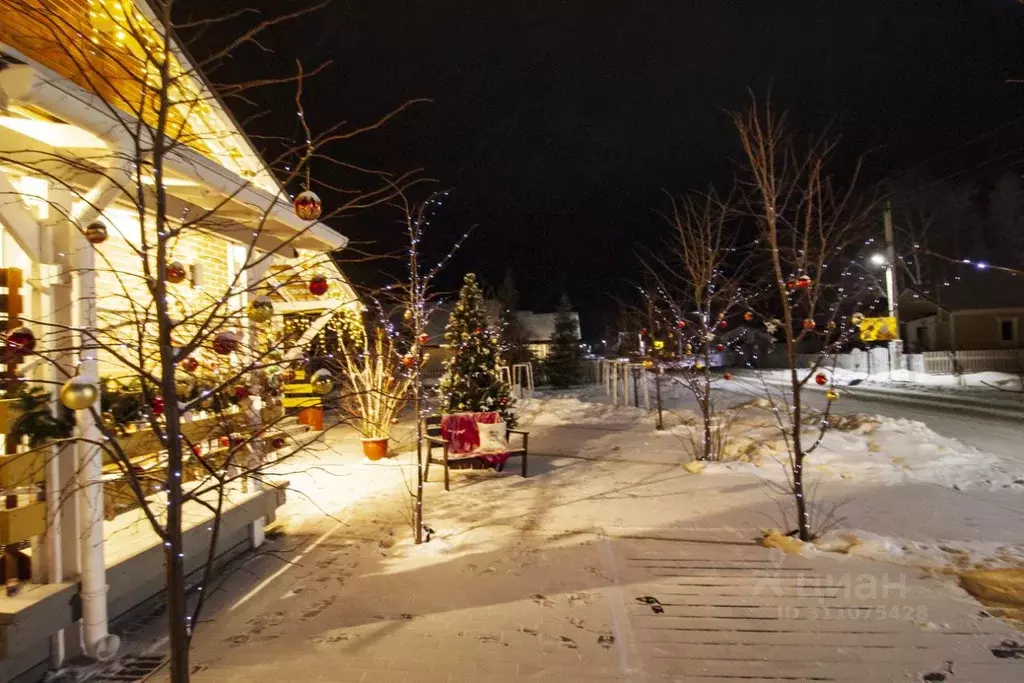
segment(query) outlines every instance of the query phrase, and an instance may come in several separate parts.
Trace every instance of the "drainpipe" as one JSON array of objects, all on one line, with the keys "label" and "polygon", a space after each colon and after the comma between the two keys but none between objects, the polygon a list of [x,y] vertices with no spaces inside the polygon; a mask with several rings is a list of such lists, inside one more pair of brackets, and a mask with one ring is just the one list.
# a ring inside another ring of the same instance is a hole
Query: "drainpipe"
[{"label": "drainpipe", "polygon": [[[76,100],[52,84],[40,80],[23,99],[60,116],[72,124],[92,131],[110,146],[110,154],[102,163],[102,176],[72,209],[70,216],[72,266],[78,273],[77,327],[79,338],[79,375],[99,384],[97,351],[89,348],[97,325],[95,251],[84,238],[82,228],[98,218],[125,189],[132,186],[132,172],[135,146],[122,123],[109,115],[89,109],[87,104]],[[102,434],[90,411],[79,411],[76,418],[79,454],[78,482],[81,492],[79,499],[80,538],[80,595],[82,602],[82,647],[88,655],[100,661],[108,661],[116,655],[121,640],[108,631],[106,567],[104,553],[104,530],[102,468],[102,450],[89,442],[99,442]]]}]

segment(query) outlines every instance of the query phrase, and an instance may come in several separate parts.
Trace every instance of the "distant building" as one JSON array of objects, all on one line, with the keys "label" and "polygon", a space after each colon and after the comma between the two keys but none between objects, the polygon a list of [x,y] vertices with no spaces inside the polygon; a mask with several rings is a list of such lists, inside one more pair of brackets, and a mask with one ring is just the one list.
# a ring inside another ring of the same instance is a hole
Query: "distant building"
[{"label": "distant building", "polygon": [[921,288],[906,288],[899,296],[899,316],[905,345],[910,352],[933,351],[1015,349],[1024,348],[1021,331],[1024,324],[1024,279],[989,270],[979,271],[966,271],[945,281],[935,290],[926,291]]},{"label": "distant building", "polygon": [[[528,347],[533,354],[540,360],[545,359],[550,353],[551,342],[555,329],[555,313],[535,313],[531,311],[517,311],[517,316],[524,331]],[[581,336],[580,329],[579,316],[577,312],[572,312],[571,315],[574,321],[577,339]]]}]

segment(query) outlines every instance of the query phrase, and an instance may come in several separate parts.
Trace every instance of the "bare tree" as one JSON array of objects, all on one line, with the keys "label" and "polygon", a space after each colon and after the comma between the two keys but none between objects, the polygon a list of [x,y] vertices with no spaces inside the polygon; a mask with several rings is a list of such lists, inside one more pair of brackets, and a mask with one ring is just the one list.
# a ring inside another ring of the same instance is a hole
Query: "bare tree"
[{"label": "bare tree", "polygon": [[[85,445],[77,482],[90,509],[103,505],[102,463],[113,465],[164,546],[171,681],[189,681],[189,648],[214,566],[222,510],[253,486],[263,486],[274,467],[304,448],[274,428],[284,414],[278,397],[305,353],[309,334],[282,326],[274,316],[275,303],[287,298],[329,295],[340,299],[339,308],[355,304],[353,292],[322,245],[332,241],[317,222],[393,199],[409,178],[365,169],[331,156],[333,146],[380,126],[410,103],[364,126],[334,123],[315,133],[302,114],[302,89],[310,75],[299,64],[294,73],[212,89],[201,72],[279,23],[306,14],[304,8],[257,21],[199,62],[191,63],[174,40],[178,28],[204,31],[230,17],[219,16],[177,27],[172,20],[173,0],[155,0],[137,11],[119,3],[98,3],[89,17],[59,11],[33,0],[8,0],[4,4],[20,21],[0,27],[0,38],[60,66],[65,82],[42,82],[26,96],[25,106],[54,107],[71,94],[81,106],[67,114],[67,124],[104,132],[102,141],[87,152],[41,146],[0,150],[0,165],[46,181],[55,191],[45,198],[53,221],[67,228],[68,241],[54,255],[61,272],[54,305],[78,309],[78,320],[57,316],[24,321],[38,333],[33,362],[49,369],[35,372],[39,384],[64,385],[69,405],[78,409],[74,443]],[[305,136],[299,144],[278,140],[281,151],[264,167],[221,105],[220,96],[242,97],[255,86],[290,86]],[[205,567],[190,601],[184,562],[185,508],[203,508],[213,517]],[[365,179],[355,190],[324,187],[336,201],[326,212],[313,192],[311,166],[341,165]],[[119,420],[99,402],[85,403],[101,383],[133,387],[140,423]],[[232,266],[196,259],[208,240],[232,240]],[[309,378],[314,392],[329,393],[334,379],[322,369]],[[85,644],[91,655],[109,654],[105,633]],[[82,582],[85,598],[105,601],[105,589]],[[295,205],[283,189],[290,181],[306,185]],[[200,191],[209,182],[218,186],[218,192]],[[102,528],[88,530],[102,544]],[[142,463],[138,454],[156,454]]]},{"label": "bare tree", "polygon": [[824,136],[813,137],[804,145],[798,144],[797,132],[790,128],[786,117],[753,102],[747,110],[731,114],[745,157],[740,180],[741,212],[755,225],[759,235],[757,253],[770,267],[769,295],[764,305],[769,326],[782,332],[787,368],[787,394],[783,400],[771,404],[788,450],[790,485],[797,512],[797,531],[802,541],[811,540],[813,526],[804,483],[804,459],[819,446],[827,428],[831,402],[838,394],[830,389],[817,436],[807,441],[802,431],[807,415],[803,404],[807,382],[828,383],[828,377],[822,372],[831,356],[848,340],[855,326],[846,317],[856,310],[861,295],[856,278],[850,278],[849,252],[862,237],[874,206],[855,192],[858,166],[845,182],[834,176],[831,169],[836,142]]},{"label": "bare tree", "polygon": [[[714,357],[722,357],[735,344],[743,341],[744,336],[729,336],[737,323],[753,321],[754,313],[745,306],[747,293],[741,278],[752,278],[744,250],[737,250],[737,232],[733,210],[713,193],[687,196],[681,200],[671,199],[671,210],[665,217],[671,228],[671,238],[662,253],[650,253],[643,262],[655,284],[654,291],[646,291],[649,308],[673,337],[681,361],[678,372],[669,376],[683,384],[696,400],[702,421],[701,436],[692,455],[698,460],[714,460],[720,457],[724,441],[713,433],[716,429],[716,414],[712,391],[718,377],[712,370]],[[658,367],[659,395],[661,371]]]}]

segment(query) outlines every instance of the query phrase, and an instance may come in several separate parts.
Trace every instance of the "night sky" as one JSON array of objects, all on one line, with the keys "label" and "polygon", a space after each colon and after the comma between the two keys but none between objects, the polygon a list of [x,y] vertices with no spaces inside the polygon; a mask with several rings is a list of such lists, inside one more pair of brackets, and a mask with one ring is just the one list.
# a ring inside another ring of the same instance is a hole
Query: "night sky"
[{"label": "night sky", "polygon": [[[665,206],[664,190],[676,193],[729,183],[737,148],[724,111],[745,105],[748,87],[761,96],[771,87],[775,104],[790,110],[796,124],[809,129],[831,124],[852,156],[868,151],[867,179],[876,182],[918,165],[936,176],[1024,167],[1023,119],[964,147],[964,143],[1024,115],[1024,86],[1006,80],[1024,77],[1022,7],[1016,0],[843,2],[795,0],[623,0],[467,1],[343,0],[267,34],[262,41],[273,53],[244,48],[211,77],[226,82],[286,73],[298,56],[308,67],[329,59],[334,65],[307,85],[306,114],[315,128],[343,119],[362,124],[413,97],[433,98],[378,131],[335,149],[335,155],[357,164],[399,172],[420,167],[451,191],[451,200],[436,213],[426,250],[437,255],[470,225],[478,225],[463,253],[450,265],[446,287],[470,269],[497,286],[506,268],[513,269],[524,307],[548,312],[564,290],[580,308],[585,336],[597,336],[614,310],[612,295],[624,296],[638,273],[636,253],[640,245],[657,246],[665,232],[655,210]],[[289,92],[267,90],[256,96],[256,106],[233,103],[238,118],[247,119],[256,109],[270,112],[246,126],[252,134],[295,135],[296,112]],[[334,226],[372,250],[386,252],[402,244],[395,214],[377,211],[342,220]],[[181,0],[180,16],[246,6],[292,9],[301,3]],[[385,271],[402,272],[397,262],[346,266],[354,280],[373,286]],[[314,181],[334,182],[336,170],[313,167]],[[206,41],[231,35],[226,26]],[[190,47],[201,55],[206,42]]]}]

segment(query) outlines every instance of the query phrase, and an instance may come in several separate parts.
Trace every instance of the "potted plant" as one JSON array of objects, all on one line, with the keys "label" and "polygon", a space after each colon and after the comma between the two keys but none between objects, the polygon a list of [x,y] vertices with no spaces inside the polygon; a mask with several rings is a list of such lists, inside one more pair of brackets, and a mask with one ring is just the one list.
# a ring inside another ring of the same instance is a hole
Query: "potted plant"
[{"label": "potted plant", "polygon": [[342,397],[342,406],[346,413],[353,417],[362,436],[362,449],[369,460],[379,460],[387,455],[392,424],[406,403],[412,379],[408,361],[411,356],[401,356],[392,340],[384,330],[379,329],[373,334],[361,335],[343,346],[342,359],[344,373],[347,386]]}]

